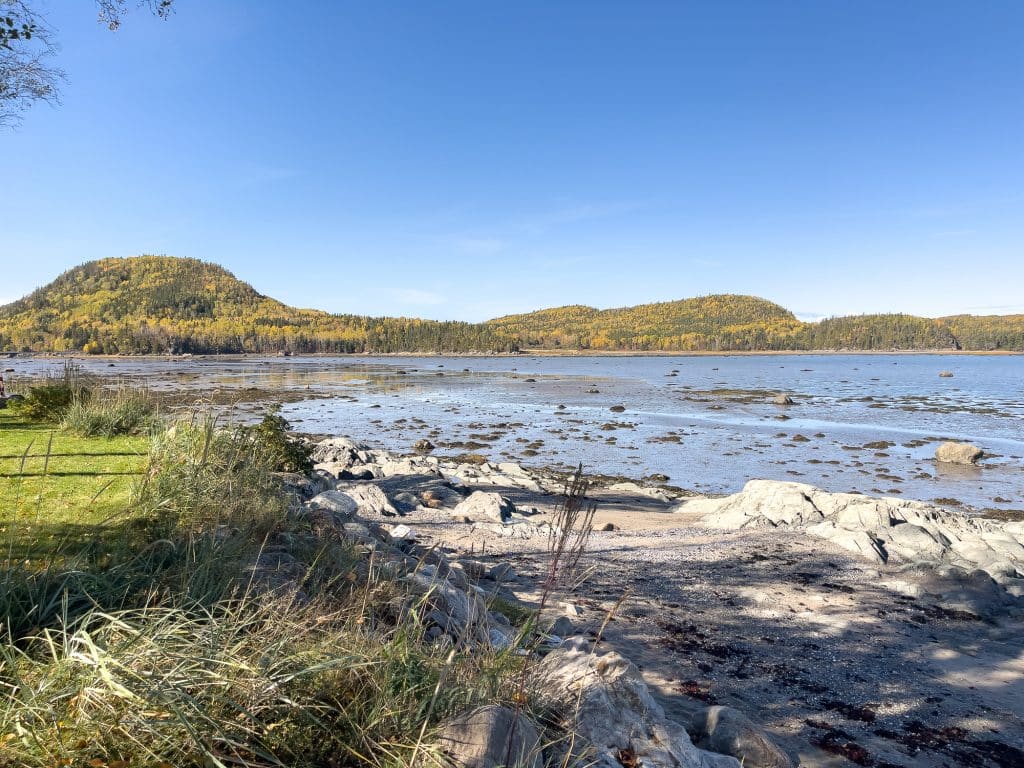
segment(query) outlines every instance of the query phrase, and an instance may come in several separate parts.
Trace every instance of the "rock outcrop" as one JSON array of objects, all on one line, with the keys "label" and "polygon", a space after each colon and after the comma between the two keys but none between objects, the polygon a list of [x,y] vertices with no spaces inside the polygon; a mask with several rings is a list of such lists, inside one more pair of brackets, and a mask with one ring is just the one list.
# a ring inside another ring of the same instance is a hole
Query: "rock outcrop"
[{"label": "rock outcrop", "polygon": [[562,718],[561,728],[576,735],[570,753],[584,764],[606,768],[621,768],[627,756],[633,765],[672,768],[738,768],[741,764],[735,758],[703,751],[693,744],[685,728],[667,718],[663,709],[654,699],[639,670],[632,662],[614,651],[599,656],[591,653],[585,640],[568,640],[538,663],[531,678],[535,695]]},{"label": "rock outcrop", "polygon": [[696,499],[683,503],[682,510],[700,513],[710,527],[735,530],[753,527],[792,528],[826,539],[856,554],[881,564],[925,566],[955,581],[981,579],[971,573],[980,570],[987,580],[998,582],[1012,602],[1024,595],[1024,522],[1001,522],[968,516],[920,502],[888,497],[878,498],[846,493],[830,493],[805,484],[779,481],[751,480],[740,493],[720,499]]}]

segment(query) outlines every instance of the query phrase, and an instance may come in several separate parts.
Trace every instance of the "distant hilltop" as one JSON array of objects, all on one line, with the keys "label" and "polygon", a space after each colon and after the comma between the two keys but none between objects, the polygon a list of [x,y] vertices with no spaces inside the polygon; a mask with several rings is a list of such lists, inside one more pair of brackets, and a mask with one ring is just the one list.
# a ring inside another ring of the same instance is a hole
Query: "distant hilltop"
[{"label": "distant hilltop", "polygon": [[143,256],[92,261],[72,269],[25,297],[0,308],[0,350],[110,354],[223,353],[277,353],[511,352],[544,349],[567,351],[748,351],[871,350],[1024,351],[1024,315],[990,316],[959,315],[934,319],[901,314],[863,315],[832,318],[813,323],[802,322],[785,308],[759,297],[723,294],[606,310],[574,305],[503,317],[481,323],[337,314],[290,307],[257,291],[220,266],[193,259],[163,256]]}]

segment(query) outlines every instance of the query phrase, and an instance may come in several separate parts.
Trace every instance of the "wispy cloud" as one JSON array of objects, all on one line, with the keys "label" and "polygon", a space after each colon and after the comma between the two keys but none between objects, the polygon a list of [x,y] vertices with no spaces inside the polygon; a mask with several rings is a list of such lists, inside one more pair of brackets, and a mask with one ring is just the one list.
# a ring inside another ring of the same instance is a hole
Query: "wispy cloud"
[{"label": "wispy cloud", "polygon": [[447,297],[435,292],[420,289],[410,288],[401,288],[393,291],[392,295],[395,301],[404,304],[422,306],[435,306],[447,303]]}]

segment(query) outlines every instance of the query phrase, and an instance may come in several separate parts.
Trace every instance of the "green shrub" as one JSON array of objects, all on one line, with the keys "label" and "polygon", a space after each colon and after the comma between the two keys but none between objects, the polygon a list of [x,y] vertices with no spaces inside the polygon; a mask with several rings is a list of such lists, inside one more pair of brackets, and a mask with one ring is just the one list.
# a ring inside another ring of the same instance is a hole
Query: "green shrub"
[{"label": "green shrub", "polygon": [[23,398],[14,400],[10,403],[19,415],[32,421],[49,422],[59,422],[75,401],[87,403],[91,399],[92,389],[90,382],[84,377],[79,366],[67,361],[60,375],[46,377],[42,383],[34,383],[23,393]]},{"label": "green shrub", "polygon": [[279,414],[280,406],[276,405],[269,408],[260,423],[251,429],[251,434],[257,443],[267,455],[276,471],[308,473],[313,467],[310,447],[303,442],[290,437],[288,433],[290,426],[289,422]]},{"label": "green shrub", "polygon": [[32,421],[53,422],[60,421],[78,397],[79,401],[88,397],[85,391],[77,393],[68,385],[61,383],[53,384],[42,384],[31,387],[24,395],[24,399],[11,401],[13,408],[22,416]]},{"label": "green shrub", "polygon": [[64,413],[61,428],[84,437],[112,437],[120,435],[139,435],[149,433],[157,423],[157,405],[148,390],[122,385],[114,392],[105,391],[98,396],[86,399],[80,397],[74,398]]}]

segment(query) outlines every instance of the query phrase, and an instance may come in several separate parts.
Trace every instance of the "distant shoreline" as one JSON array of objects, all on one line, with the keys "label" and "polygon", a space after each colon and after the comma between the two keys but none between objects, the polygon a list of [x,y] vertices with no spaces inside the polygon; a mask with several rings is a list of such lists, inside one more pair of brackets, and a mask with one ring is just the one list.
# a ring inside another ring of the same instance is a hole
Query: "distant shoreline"
[{"label": "distant shoreline", "polygon": [[607,357],[611,358],[634,357],[727,357],[836,356],[992,356],[998,357],[1024,356],[1024,351],[1012,350],[790,350],[674,351],[581,350],[529,349],[517,353],[501,352],[412,352],[308,353],[285,355],[278,353],[219,353],[168,355],[160,354],[136,355],[102,354],[88,355],[79,351],[62,353],[40,352],[7,353],[7,359],[44,358],[50,359],[81,360],[125,359],[159,360],[277,358],[286,359],[317,358],[422,358],[427,359],[556,357]]}]

